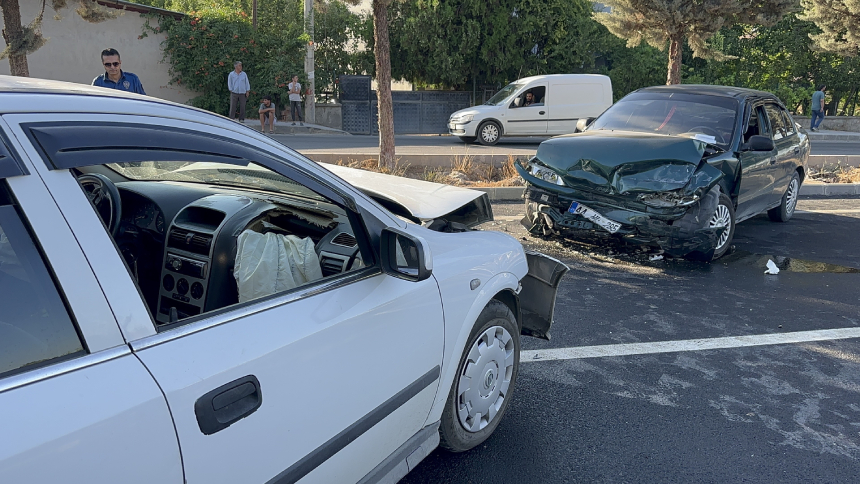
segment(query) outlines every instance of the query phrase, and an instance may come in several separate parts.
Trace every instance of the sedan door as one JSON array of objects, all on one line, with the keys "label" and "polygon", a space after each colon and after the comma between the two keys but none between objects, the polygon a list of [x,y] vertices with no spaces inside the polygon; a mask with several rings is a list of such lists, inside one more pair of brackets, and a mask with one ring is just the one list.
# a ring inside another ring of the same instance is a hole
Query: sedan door
[{"label": "sedan door", "polygon": [[0,430],[0,483],[84,481],[94,483],[183,483],[183,477],[179,447],[167,403],[151,375],[125,344],[117,323],[80,248],[47,188],[28,162],[0,131]]},{"label": "sedan door", "polygon": [[[771,151],[743,151],[739,153],[741,169],[741,175],[736,215],[737,219],[742,220],[758,214],[769,207],[772,191],[773,166],[778,158],[776,150]],[[771,130],[766,112],[762,106],[752,108],[747,120],[744,124],[745,131],[741,142],[746,143],[753,135],[771,136]]]},{"label": "sedan door", "polygon": [[793,169],[796,165],[795,160],[799,158],[799,139],[795,128],[792,124],[788,123],[782,108],[775,103],[769,103],[764,106],[772,127],[772,134],[777,153],[774,163],[770,167],[768,202],[768,208],[775,206],[779,203],[788,185]]},{"label": "sedan door", "polygon": [[[378,235],[384,225],[372,210],[366,210],[342,188],[328,184],[320,168],[248,132],[169,119],[115,115],[41,116],[31,135],[40,141],[46,161],[38,170],[55,174],[50,179],[63,211],[82,212],[90,204],[66,168],[78,163],[68,156],[63,163],[53,159],[81,152],[80,163],[138,163],[142,160],[183,163],[203,152],[210,167],[225,159],[229,165],[215,171],[232,173],[251,161],[269,171],[259,183],[286,178],[286,185],[325,195],[325,203],[336,204],[347,214],[355,241],[345,243],[359,244],[361,262],[348,272],[346,259],[340,261],[344,272],[248,302],[237,303],[168,324],[153,321],[158,333],[129,343],[167,397],[181,447],[187,483],[238,482],[356,482],[422,429],[437,390],[444,327],[440,295],[434,278],[415,283],[385,275],[378,261]],[[111,262],[95,271],[103,285],[115,286],[116,277],[130,277],[118,252],[101,251],[108,234],[101,229],[102,240],[83,247]],[[79,212],[73,229],[91,233],[100,221],[91,207],[85,220]],[[103,158],[100,149],[106,136],[112,140],[111,152]],[[161,258],[155,262],[139,260],[135,263],[163,266]],[[209,273],[217,262],[213,259],[200,273]],[[17,118],[26,132],[27,116]],[[236,192],[245,198],[256,192]],[[189,300],[180,293],[172,299]],[[137,307],[148,317],[138,298]],[[190,166],[181,169],[187,178]]]}]

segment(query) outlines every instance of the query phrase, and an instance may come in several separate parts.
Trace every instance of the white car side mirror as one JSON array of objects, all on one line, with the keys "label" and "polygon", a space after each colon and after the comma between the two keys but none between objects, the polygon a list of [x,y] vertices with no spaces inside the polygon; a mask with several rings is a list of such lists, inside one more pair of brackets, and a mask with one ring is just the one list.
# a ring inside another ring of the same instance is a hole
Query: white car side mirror
[{"label": "white car side mirror", "polygon": [[383,272],[392,276],[413,281],[421,281],[430,277],[432,273],[432,256],[426,242],[421,238],[395,228],[384,228],[381,234],[381,260]]}]

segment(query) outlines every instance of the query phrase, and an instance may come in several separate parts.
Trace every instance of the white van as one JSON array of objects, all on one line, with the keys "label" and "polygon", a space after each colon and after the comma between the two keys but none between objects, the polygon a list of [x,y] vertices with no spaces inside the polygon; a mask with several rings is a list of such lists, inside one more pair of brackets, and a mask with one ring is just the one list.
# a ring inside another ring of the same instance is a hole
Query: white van
[{"label": "white van", "polygon": [[555,135],[575,132],[577,121],[582,118],[595,118],[612,104],[612,90],[610,78],[604,75],[588,74],[555,74],[528,77],[516,81],[505,87],[484,104],[457,111],[450,116],[448,126],[450,134],[458,136],[467,143],[477,141],[485,145],[494,145],[502,135]]}]

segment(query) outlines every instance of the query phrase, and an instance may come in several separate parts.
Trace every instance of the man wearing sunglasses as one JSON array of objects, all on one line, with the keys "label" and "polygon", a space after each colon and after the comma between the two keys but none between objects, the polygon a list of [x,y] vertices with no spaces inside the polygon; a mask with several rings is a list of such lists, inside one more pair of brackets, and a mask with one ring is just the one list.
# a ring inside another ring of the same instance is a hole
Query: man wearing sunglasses
[{"label": "man wearing sunglasses", "polygon": [[101,56],[105,70],[104,74],[97,77],[93,80],[92,85],[95,86],[109,88],[146,95],[141,82],[135,74],[128,72],[124,72],[121,68],[121,62],[120,55],[116,49],[110,48],[102,51]]}]

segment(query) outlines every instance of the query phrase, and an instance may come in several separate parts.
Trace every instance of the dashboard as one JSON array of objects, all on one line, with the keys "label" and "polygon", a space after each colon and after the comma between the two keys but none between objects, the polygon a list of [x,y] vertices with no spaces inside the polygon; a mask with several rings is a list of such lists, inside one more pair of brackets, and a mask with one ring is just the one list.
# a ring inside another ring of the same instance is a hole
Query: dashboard
[{"label": "dashboard", "polygon": [[116,242],[156,321],[162,325],[238,303],[238,289],[233,273],[239,234],[246,230],[310,237],[313,241],[323,278],[365,266],[346,213],[335,204],[267,192],[211,186],[205,184],[155,181],[129,181],[116,183],[122,202],[122,220],[116,236]]}]

